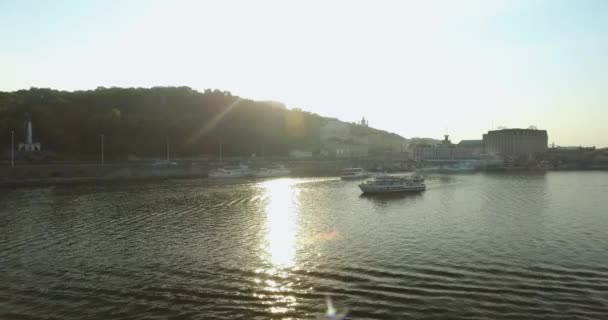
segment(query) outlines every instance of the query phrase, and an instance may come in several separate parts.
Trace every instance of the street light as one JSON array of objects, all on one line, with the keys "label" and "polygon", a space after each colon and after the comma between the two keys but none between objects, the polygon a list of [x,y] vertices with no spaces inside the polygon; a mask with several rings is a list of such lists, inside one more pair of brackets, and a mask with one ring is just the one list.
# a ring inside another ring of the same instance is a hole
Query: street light
[{"label": "street light", "polygon": [[169,142],[169,138],[170,137],[166,136],[166,153],[167,163],[171,162],[170,161],[170,153]]},{"label": "street light", "polygon": [[99,135],[101,136],[101,165],[104,166],[104,134]]},{"label": "street light", "polygon": [[14,130],[12,130],[11,133],[11,167],[13,168],[15,167],[14,158]]}]

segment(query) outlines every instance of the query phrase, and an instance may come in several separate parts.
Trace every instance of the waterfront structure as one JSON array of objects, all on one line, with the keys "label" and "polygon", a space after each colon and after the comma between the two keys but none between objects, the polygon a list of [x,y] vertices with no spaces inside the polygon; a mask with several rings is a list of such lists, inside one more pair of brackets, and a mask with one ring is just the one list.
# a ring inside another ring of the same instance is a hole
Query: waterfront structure
[{"label": "waterfront structure", "polygon": [[418,161],[441,160],[453,160],[456,146],[449,140],[449,135],[444,135],[444,140],[440,143],[435,145],[427,144],[416,145],[414,148],[414,160]]},{"label": "waterfront structure", "polygon": [[548,149],[546,153],[544,154],[543,159],[551,164],[555,169],[577,169],[584,168],[589,169],[594,168],[603,169],[608,168],[608,148],[602,149],[597,149],[594,147],[555,147],[555,146]]},{"label": "waterfront structure", "polygon": [[453,144],[449,138],[449,135],[444,135],[444,139],[441,143],[433,145],[431,144],[420,144],[413,147],[413,159],[417,161],[430,161],[453,160],[479,160],[483,149],[483,142],[480,140],[463,140],[457,144]]},{"label": "waterfront structure", "polygon": [[493,155],[508,156],[529,156],[541,154],[547,151],[548,141],[548,135],[546,130],[540,130],[533,128],[527,129],[509,129],[493,130],[483,135],[483,141],[484,153]]},{"label": "waterfront structure", "polygon": [[364,144],[351,143],[345,142],[338,142],[336,143],[328,143],[325,145],[325,149],[328,156],[338,158],[346,158],[367,157],[369,154],[369,146]]},{"label": "waterfront structure", "polygon": [[29,119],[26,122],[26,142],[23,142],[18,145],[18,151],[31,152],[37,151],[41,151],[41,144],[38,142],[33,142],[32,125],[31,119],[27,118]]},{"label": "waterfront structure", "polygon": [[456,145],[454,158],[457,159],[478,160],[483,151],[483,140],[462,140]]}]

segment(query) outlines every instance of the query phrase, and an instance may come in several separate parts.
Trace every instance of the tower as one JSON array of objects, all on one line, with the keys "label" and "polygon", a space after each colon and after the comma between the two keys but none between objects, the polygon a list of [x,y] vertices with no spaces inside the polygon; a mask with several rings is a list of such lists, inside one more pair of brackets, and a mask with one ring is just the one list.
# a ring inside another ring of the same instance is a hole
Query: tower
[{"label": "tower", "polygon": [[368,125],[368,121],[364,118],[366,117],[362,117],[362,120],[360,121],[360,125],[365,126],[367,127]]},{"label": "tower", "polygon": [[26,142],[24,142],[20,143],[18,147],[18,151],[32,152],[37,151],[41,151],[41,144],[38,142],[34,143],[33,140],[33,128],[31,119],[28,115],[28,117],[26,121]]},{"label": "tower", "polygon": [[33,138],[32,135],[32,127],[31,120],[28,120],[27,123],[27,127],[26,131],[27,137],[26,143],[29,145],[33,144],[32,143]]}]

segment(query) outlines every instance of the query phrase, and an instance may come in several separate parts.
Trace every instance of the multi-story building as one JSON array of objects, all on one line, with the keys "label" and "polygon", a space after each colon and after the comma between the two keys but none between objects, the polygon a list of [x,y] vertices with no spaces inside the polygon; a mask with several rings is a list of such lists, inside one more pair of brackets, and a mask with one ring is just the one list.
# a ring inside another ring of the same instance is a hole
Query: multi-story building
[{"label": "multi-story building", "polygon": [[359,144],[344,142],[336,142],[334,143],[327,143],[325,146],[325,150],[327,155],[332,157],[339,158],[351,158],[364,157],[368,156],[369,152],[369,148],[367,145]]},{"label": "multi-story building", "polygon": [[484,153],[488,154],[505,156],[512,155],[527,155],[529,156],[543,153],[547,150],[548,142],[547,130],[529,129],[502,129],[500,130],[493,130],[483,135],[483,139]]},{"label": "multi-story building", "polygon": [[335,120],[333,120],[321,127],[320,136],[322,144],[328,141],[342,141],[346,140],[350,138],[350,131],[349,124]]},{"label": "multi-story building", "polygon": [[456,145],[455,145],[449,140],[449,136],[445,134],[444,139],[441,143],[434,145],[424,144],[415,146],[413,154],[414,154],[414,160],[420,161],[439,160],[453,160],[454,158]]},{"label": "multi-story building", "polygon": [[449,135],[445,135],[444,139],[441,143],[433,145],[427,144],[415,145],[413,152],[413,158],[418,161],[457,160],[479,160],[483,147],[483,142],[480,140],[463,140],[457,144],[453,144],[449,139]]},{"label": "multi-story building", "polygon": [[483,140],[461,140],[456,146],[454,158],[456,159],[471,160],[478,160],[483,151]]}]

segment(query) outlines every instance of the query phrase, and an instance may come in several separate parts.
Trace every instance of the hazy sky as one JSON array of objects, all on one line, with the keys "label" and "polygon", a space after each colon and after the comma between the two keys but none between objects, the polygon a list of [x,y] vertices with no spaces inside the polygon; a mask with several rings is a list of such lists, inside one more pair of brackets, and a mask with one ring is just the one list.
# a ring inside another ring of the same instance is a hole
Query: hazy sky
[{"label": "hazy sky", "polygon": [[196,89],[217,88],[248,98],[281,101],[288,105],[354,122],[365,115],[372,126],[398,133],[406,137],[423,136],[440,138],[447,129],[454,141],[476,139],[493,126],[522,127],[533,125],[549,130],[549,141],[561,145],[608,145],[608,1],[563,0],[459,1],[327,1],[212,1],[54,1],[0,0],[0,91],[14,90],[36,86],[70,90],[95,88],[99,86],[189,86]]}]

